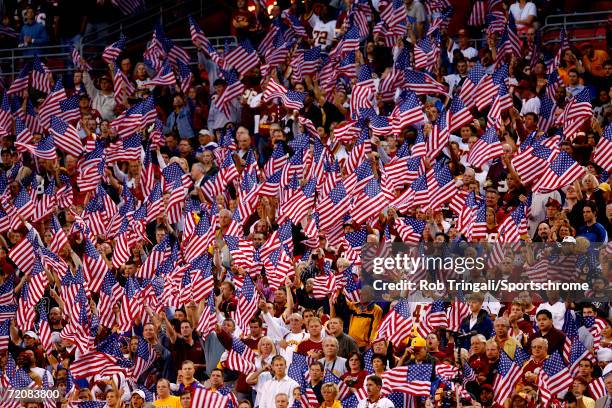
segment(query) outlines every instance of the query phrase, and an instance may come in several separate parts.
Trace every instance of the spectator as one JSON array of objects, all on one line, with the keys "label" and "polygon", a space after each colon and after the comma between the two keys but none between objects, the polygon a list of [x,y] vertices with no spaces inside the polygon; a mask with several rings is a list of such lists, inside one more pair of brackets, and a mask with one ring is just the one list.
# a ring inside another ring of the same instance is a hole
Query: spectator
[{"label": "spectator", "polygon": [[[527,348],[532,349],[534,340],[542,338],[546,341],[546,351],[550,354],[554,353],[555,351],[560,353],[562,350],[565,338],[564,334],[553,326],[552,313],[548,310],[544,309],[537,312],[536,317],[538,329],[537,332],[529,336]],[[534,352],[531,353],[535,356]]]},{"label": "spectator", "polygon": [[157,391],[157,398],[153,404],[156,407],[160,407],[181,408],[180,398],[176,396],[170,395],[170,383],[166,378],[162,378],[157,381],[156,393]]},{"label": "spectator", "polygon": [[48,42],[48,35],[44,25],[35,20],[35,12],[32,6],[28,6],[25,10],[24,21],[19,38],[19,47],[26,47],[45,46]]},{"label": "spectator", "polygon": [[[490,336],[493,331],[493,324],[488,314],[482,307],[484,300],[484,296],[478,292],[471,295],[469,301],[470,314],[462,320],[460,329],[462,333],[468,333],[473,331],[484,336],[486,338]],[[470,340],[467,336],[461,345],[462,348],[467,349]]]},{"label": "spectator", "polygon": [[286,375],[287,364],[283,356],[274,356],[271,367],[267,365],[258,370],[247,377],[247,383],[251,384],[257,392],[257,397],[254,405],[263,408],[273,408],[275,396],[282,393],[287,395],[289,399],[289,405],[293,404],[293,390],[300,385]]},{"label": "spectator", "polygon": [[164,128],[164,134],[168,134],[171,132],[177,135],[182,139],[191,139],[195,136],[190,122],[191,114],[184,102],[184,98],[180,95],[176,95],[173,99],[173,110],[167,118]]},{"label": "spectator", "polygon": [[520,36],[525,35],[528,29],[533,26],[537,16],[537,11],[536,7],[534,3],[526,0],[518,0],[510,6],[509,11],[513,16],[517,27],[517,31]]},{"label": "spectator", "polygon": [[382,396],[381,398],[382,380],[379,376],[373,375],[368,377],[366,383],[367,395],[367,399],[361,400],[357,408],[367,408],[375,404],[376,408],[393,408],[394,404],[388,399]]},{"label": "spectator", "polygon": [[83,80],[87,93],[92,99],[92,108],[100,113],[102,119],[110,121],[115,117],[115,109],[116,105],[113,93],[113,83],[109,76],[103,74],[98,80],[100,89],[95,88],[93,81],[90,76],[89,72],[85,71],[83,74]]}]

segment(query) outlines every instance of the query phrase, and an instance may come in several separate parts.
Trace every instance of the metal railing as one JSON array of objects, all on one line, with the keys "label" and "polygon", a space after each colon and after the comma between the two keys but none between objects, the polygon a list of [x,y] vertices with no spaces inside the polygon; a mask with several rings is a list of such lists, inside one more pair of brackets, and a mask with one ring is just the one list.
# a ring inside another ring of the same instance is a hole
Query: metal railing
[{"label": "metal railing", "polygon": [[[67,73],[73,69],[70,65],[71,59],[70,48],[66,45],[52,45],[47,46],[6,49],[0,49],[0,66],[2,70],[2,77],[11,80],[17,75],[25,63],[37,54],[43,61],[53,60],[62,61],[61,67],[57,67],[52,64],[48,64],[49,70],[54,73]],[[172,39],[174,43],[184,49],[190,54],[192,65],[197,64],[197,51],[190,38],[180,38],[178,39]],[[227,44],[232,46],[237,44],[237,38],[233,36],[219,36],[217,37],[207,37],[213,46],[217,47]],[[92,52],[84,52],[84,47],[82,44],[78,49],[82,55],[92,54]],[[102,53],[103,47],[97,47],[100,49],[94,54],[99,58]],[[151,36],[150,31],[145,35]]]},{"label": "metal railing", "polygon": [[[612,9],[607,11],[601,11],[578,13],[550,15],[546,17],[544,26],[541,33],[545,36],[548,32],[560,30],[564,27],[569,33],[570,29],[589,28],[596,29],[600,27],[604,27],[608,25],[609,17],[612,13]],[[600,41],[606,41],[606,35],[599,35],[583,37],[573,37],[570,31],[569,42]],[[559,43],[560,38],[555,38],[546,41],[542,44],[547,45]]]},{"label": "metal railing", "polygon": [[[17,75],[26,62],[38,56],[44,60],[48,60],[71,61],[71,47],[68,45],[50,45],[48,46],[26,47],[7,49],[0,49],[0,67],[2,71],[2,76],[12,78]],[[51,72],[65,72],[67,69],[62,62],[62,67],[55,67],[52,63],[47,66]],[[83,47],[77,47],[81,52]]]}]

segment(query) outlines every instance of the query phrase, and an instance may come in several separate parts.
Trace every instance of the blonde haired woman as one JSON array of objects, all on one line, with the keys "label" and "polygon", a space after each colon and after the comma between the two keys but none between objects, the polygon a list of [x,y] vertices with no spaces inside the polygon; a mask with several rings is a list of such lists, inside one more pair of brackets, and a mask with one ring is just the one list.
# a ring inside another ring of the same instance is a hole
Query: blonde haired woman
[{"label": "blonde haired woman", "polygon": [[341,402],[336,399],[338,395],[339,390],[337,385],[333,383],[324,383],[321,388],[321,392],[323,397],[323,401],[320,406],[320,408],[342,408]]}]

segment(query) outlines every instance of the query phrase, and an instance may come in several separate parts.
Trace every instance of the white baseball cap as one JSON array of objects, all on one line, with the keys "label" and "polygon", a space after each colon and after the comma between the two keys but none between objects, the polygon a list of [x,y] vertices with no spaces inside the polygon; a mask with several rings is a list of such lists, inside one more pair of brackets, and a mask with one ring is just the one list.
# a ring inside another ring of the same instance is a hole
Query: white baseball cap
[{"label": "white baseball cap", "polygon": [[139,390],[135,390],[131,392],[130,398],[134,396],[134,395],[138,395],[144,400],[146,400],[146,396],[144,392],[145,391]]}]

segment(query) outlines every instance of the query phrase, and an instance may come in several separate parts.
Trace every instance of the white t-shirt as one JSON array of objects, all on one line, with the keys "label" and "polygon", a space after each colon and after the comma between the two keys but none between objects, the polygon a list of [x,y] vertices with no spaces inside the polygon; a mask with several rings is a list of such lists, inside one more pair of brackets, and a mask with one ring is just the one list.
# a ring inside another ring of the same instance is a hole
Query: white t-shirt
[{"label": "white t-shirt", "polygon": [[564,322],[566,309],[565,302],[559,301],[552,305],[547,302],[540,305],[537,309],[536,314],[541,310],[548,310],[552,315],[553,321],[553,325],[557,330],[562,330]]},{"label": "white t-shirt", "polygon": [[261,408],[275,408],[275,398],[277,394],[283,393],[288,395],[289,399],[289,407],[293,404],[294,399],[293,396],[293,392],[296,387],[300,387],[298,383],[286,375],[283,379],[279,380],[273,378],[270,372],[264,372],[259,376],[258,381],[253,388],[257,391],[256,401],[254,406]]},{"label": "white t-shirt", "polygon": [[463,55],[466,59],[470,60],[478,56],[478,52],[475,48],[471,47],[468,47],[468,48],[461,50],[461,51]]},{"label": "white t-shirt", "polygon": [[539,98],[539,97],[536,96],[528,100],[523,100],[523,104],[520,113],[522,115],[524,115],[528,113],[534,113],[539,115],[540,111],[541,102]]},{"label": "white t-shirt", "polygon": [[359,402],[358,407],[359,408],[395,408],[395,407],[392,401],[386,398],[380,398],[377,402],[373,403],[369,402],[368,399],[363,400]]},{"label": "white t-shirt", "polygon": [[[509,10],[512,14],[516,22],[520,21],[525,20],[530,16],[537,16],[537,10],[535,4],[531,2],[526,2],[525,7],[521,9],[520,4],[517,0],[517,2],[511,5]],[[517,23],[517,28],[524,28],[526,25]]]},{"label": "white t-shirt", "polygon": [[309,20],[310,25],[313,27],[313,37],[315,46],[319,45],[323,48],[330,48],[333,40],[336,35],[336,20],[332,20],[325,23],[315,14],[313,13]]}]

